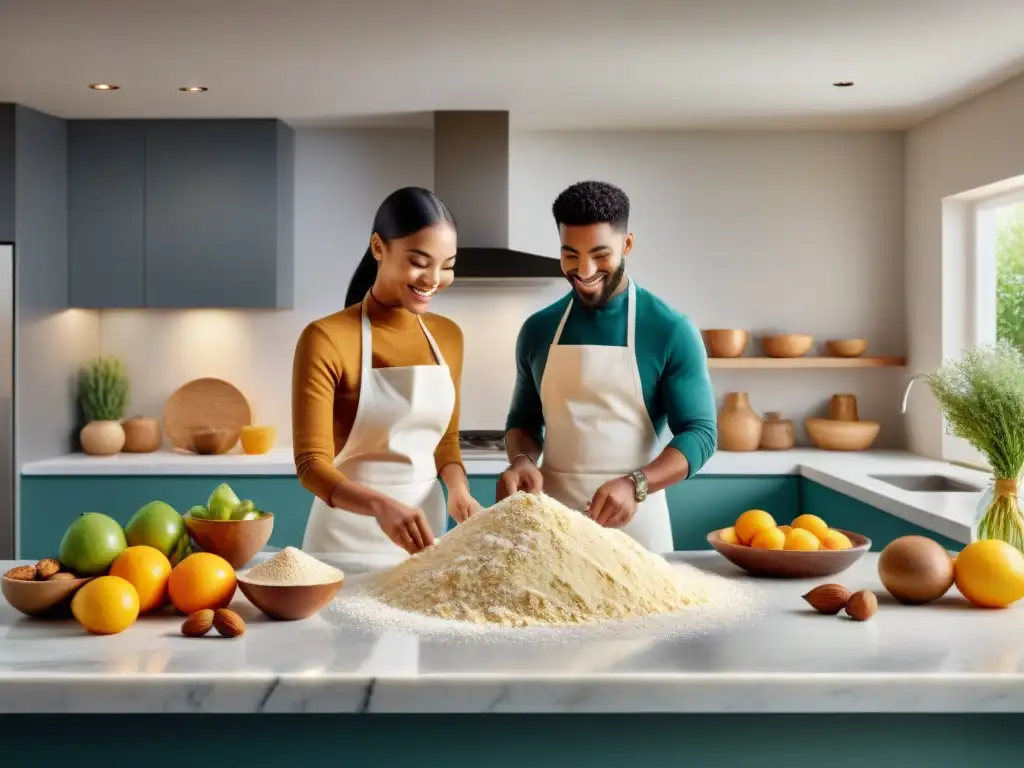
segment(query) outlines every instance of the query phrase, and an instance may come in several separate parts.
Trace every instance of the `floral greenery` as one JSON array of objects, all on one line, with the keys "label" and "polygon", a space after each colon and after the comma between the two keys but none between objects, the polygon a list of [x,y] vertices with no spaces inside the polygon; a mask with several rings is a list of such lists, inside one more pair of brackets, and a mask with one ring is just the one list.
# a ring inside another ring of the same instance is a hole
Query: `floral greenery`
[{"label": "floral greenery", "polygon": [[129,381],[122,361],[114,356],[98,358],[81,370],[78,383],[78,392],[79,402],[88,421],[120,421],[124,416],[129,396]]},{"label": "floral greenery", "polygon": [[1006,341],[1024,350],[1024,205],[1017,205],[999,212],[996,226],[997,338]]},{"label": "floral greenery", "polygon": [[[1018,481],[1024,466],[1024,352],[1004,339],[993,346],[979,347],[969,350],[960,361],[948,362],[927,377],[932,391],[945,417],[951,434],[966,440],[987,458],[997,480]],[[1024,523],[1020,515],[1016,494],[1009,495],[997,492],[991,505],[979,524],[978,538],[1001,538],[1024,552]]]}]

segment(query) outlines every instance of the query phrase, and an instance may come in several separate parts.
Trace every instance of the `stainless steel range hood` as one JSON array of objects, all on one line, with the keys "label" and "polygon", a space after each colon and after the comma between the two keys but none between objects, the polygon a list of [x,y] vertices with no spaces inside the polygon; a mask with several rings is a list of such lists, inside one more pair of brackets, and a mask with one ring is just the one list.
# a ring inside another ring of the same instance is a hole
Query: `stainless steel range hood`
[{"label": "stainless steel range hood", "polygon": [[452,210],[458,225],[458,253],[455,286],[467,283],[494,282],[498,283],[548,281],[564,278],[557,258],[510,249],[509,161],[510,149],[509,113],[505,111],[436,111],[434,115],[434,191]]}]

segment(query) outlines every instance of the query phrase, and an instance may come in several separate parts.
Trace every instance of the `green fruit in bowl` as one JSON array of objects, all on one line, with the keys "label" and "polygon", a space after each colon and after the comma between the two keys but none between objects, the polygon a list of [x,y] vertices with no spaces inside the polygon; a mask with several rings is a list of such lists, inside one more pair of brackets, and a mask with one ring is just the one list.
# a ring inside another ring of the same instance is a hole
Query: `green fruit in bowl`
[{"label": "green fruit in bowl", "polygon": [[226,483],[222,483],[214,489],[209,498],[206,506],[209,513],[209,519],[226,521],[231,519],[233,512],[241,502],[231,487]]},{"label": "green fruit in bowl", "polygon": [[176,550],[180,541],[186,535],[183,517],[174,508],[162,501],[153,501],[140,508],[133,516],[124,528],[128,546],[146,545],[157,549],[169,558]]},{"label": "green fruit in bowl", "polygon": [[249,520],[259,516],[255,509],[254,504],[251,500],[242,500],[239,504],[233,511],[231,516],[231,520]]},{"label": "green fruit in bowl", "polygon": [[186,535],[180,539],[174,553],[171,554],[169,558],[172,568],[182,561],[186,557],[191,554],[192,550],[190,538]]},{"label": "green fruit in bowl", "polygon": [[128,546],[123,529],[113,518],[101,513],[84,513],[74,520],[65,532],[59,546],[58,560],[65,569],[81,576],[91,576],[105,573],[114,561]]},{"label": "green fruit in bowl", "polygon": [[203,505],[195,505],[189,509],[186,515],[194,519],[201,520],[209,519],[209,510]]}]

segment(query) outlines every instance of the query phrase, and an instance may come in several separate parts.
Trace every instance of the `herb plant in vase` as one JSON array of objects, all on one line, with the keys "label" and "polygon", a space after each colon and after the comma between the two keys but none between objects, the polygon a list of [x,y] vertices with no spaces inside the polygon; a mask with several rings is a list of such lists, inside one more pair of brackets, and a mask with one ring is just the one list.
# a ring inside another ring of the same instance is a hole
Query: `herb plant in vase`
[{"label": "herb plant in vase", "polygon": [[81,369],[78,385],[78,398],[87,422],[80,432],[80,441],[84,452],[93,455],[111,455],[119,453],[125,445],[126,436],[121,423],[128,403],[129,381],[122,362],[115,357],[101,357]]},{"label": "herb plant in vase", "polygon": [[1024,519],[1021,515],[1018,483],[1024,466],[1024,355],[1015,347],[1003,341],[993,346],[979,347],[967,352],[962,360],[945,364],[927,378],[945,418],[951,434],[964,439],[987,458],[993,477],[992,487],[981,499],[971,539],[999,539],[1024,552]]}]

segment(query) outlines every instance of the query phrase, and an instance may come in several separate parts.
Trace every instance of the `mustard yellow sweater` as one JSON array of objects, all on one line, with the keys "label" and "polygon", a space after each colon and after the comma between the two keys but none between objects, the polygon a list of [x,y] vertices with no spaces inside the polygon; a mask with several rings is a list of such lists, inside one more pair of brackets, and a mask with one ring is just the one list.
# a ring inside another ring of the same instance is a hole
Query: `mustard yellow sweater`
[{"label": "mustard yellow sweater", "polygon": [[[360,305],[354,305],[308,324],[297,342],[293,365],[292,397],[293,446],[297,474],[304,487],[329,504],[332,490],[344,477],[333,465],[334,457],[341,452],[352,427],[358,403],[360,383],[361,331]],[[371,299],[367,300],[372,329],[373,368],[434,364],[436,360],[415,315],[403,309],[389,309]],[[459,440],[460,385],[463,360],[463,335],[458,325],[445,317],[428,313],[422,316],[451,372],[456,394],[455,407],[446,432],[435,451],[435,462],[438,470],[450,463],[461,463]]]}]

